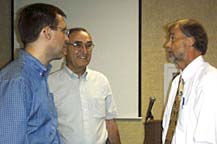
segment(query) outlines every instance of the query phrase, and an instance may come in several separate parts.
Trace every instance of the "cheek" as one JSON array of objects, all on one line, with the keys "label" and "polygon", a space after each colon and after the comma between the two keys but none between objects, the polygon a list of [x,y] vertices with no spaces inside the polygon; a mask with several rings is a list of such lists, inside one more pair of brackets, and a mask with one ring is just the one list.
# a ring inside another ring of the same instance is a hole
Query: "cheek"
[{"label": "cheek", "polygon": [[58,41],[62,43],[65,43],[65,36],[63,35],[59,35],[58,37]]},{"label": "cheek", "polygon": [[74,51],[71,50],[71,47],[68,47],[64,48],[64,53],[67,58],[67,59],[71,61],[73,59],[75,59],[75,55]]},{"label": "cheek", "polygon": [[91,52],[88,56],[89,62],[90,60],[92,55]]},{"label": "cheek", "polygon": [[181,46],[180,43],[177,42],[173,44],[172,47],[173,51],[179,51]]}]

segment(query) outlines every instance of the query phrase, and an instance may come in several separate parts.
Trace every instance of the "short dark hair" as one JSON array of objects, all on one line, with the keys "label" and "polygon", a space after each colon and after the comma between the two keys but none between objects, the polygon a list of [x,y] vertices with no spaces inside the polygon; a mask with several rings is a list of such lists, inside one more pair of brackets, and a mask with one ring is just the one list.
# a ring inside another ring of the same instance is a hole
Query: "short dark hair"
[{"label": "short dark hair", "polygon": [[62,10],[55,6],[49,4],[39,3],[34,3],[36,4],[31,4],[21,9],[19,13],[18,26],[18,28],[21,40],[24,44],[24,47],[26,43],[27,43],[35,41],[38,38],[39,34],[43,28],[50,25],[55,26],[59,25],[58,24],[58,20],[57,22],[56,15],[58,14],[64,17],[66,17],[65,13]]},{"label": "short dark hair", "polygon": [[90,34],[87,29],[86,29],[82,27],[77,27],[69,29],[69,36],[71,33],[83,31],[89,34],[90,36]]},{"label": "short dark hair", "polygon": [[178,26],[182,32],[183,32],[185,36],[190,37],[194,37],[195,41],[194,46],[193,44],[194,48],[195,48],[200,51],[202,55],[205,55],[207,50],[208,40],[207,34],[204,28],[198,21],[191,19],[182,19],[175,21],[176,22],[170,24],[168,27],[168,31],[169,31],[176,26]]}]

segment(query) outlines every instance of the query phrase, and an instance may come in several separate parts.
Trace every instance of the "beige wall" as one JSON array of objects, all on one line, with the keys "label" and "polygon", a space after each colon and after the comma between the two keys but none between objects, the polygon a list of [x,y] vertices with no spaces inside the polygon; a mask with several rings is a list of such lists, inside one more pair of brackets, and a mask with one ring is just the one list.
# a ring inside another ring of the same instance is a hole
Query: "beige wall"
[{"label": "beige wall", "polygon": [[[164,72],[164,64],[168,62],[166,62],[165,52],[163,48],[163,45],[166,39],[165,38],[166,34],[163,28],[166,24],[177,19],[184,18],[192,18],[196,19],[202,23],[207,31],[209,39],[208,52],[205,57],[207,61],[217,67],[217,18],[216,14],[217,10],[217,0],[152,0],[142,0],[142,61],[142,111],[144,116],[148,106],[150,96],[156,96],[157,98],[152,111],[155,119],[161,119],[164,105],[163,102],[163,84],[164,80],[163,76]],[[122,140],[122,144],[142,144],[143,138],[143,133],[142,122],[139,120],[127,120],[123,121],[118,121],[119,126]]]}]

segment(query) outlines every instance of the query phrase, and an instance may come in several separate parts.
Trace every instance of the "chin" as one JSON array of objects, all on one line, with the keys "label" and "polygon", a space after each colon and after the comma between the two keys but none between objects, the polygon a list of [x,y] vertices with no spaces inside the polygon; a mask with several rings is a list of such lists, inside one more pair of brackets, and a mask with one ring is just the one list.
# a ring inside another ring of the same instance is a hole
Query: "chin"
[{"label": "chin", "polygon": [[58,60],[62,59],[62,57],[61,57],[57,58],[55,59]]},{"label": "chin", "polygon": [[175,58],[173,57],[169,57],[169,62],[174,63],[175,63]]},{"label": "chin", "polygon": [[59,55],[61,56],[57,56],[53,59],[55,60],[59,60],[63,58],[63,55]]}]

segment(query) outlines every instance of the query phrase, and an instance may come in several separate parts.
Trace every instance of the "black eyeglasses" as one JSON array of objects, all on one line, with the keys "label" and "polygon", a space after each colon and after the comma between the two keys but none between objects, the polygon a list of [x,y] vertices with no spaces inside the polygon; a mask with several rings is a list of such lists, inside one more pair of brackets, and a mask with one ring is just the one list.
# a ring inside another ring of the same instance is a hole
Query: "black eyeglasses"
[{"label": "black eyeglasses", "polygon": [[62,32],[66,35],[68,36],[69,34],[69,29],[65,28],[63,28],[55,26],[50,26],[50,28],[52,28],[54,30],[60,29],[61,31]]},{"label": "black eyeglasses", "polygon": [[95,46],[92,41],[91,41],[84,43],[81,41],[76,41],[74,42],[66,42],[66,45],[70,45],[79,50],[81,50],[84,46],[86,49],[87,50],[91,51],[94,47]]}]

